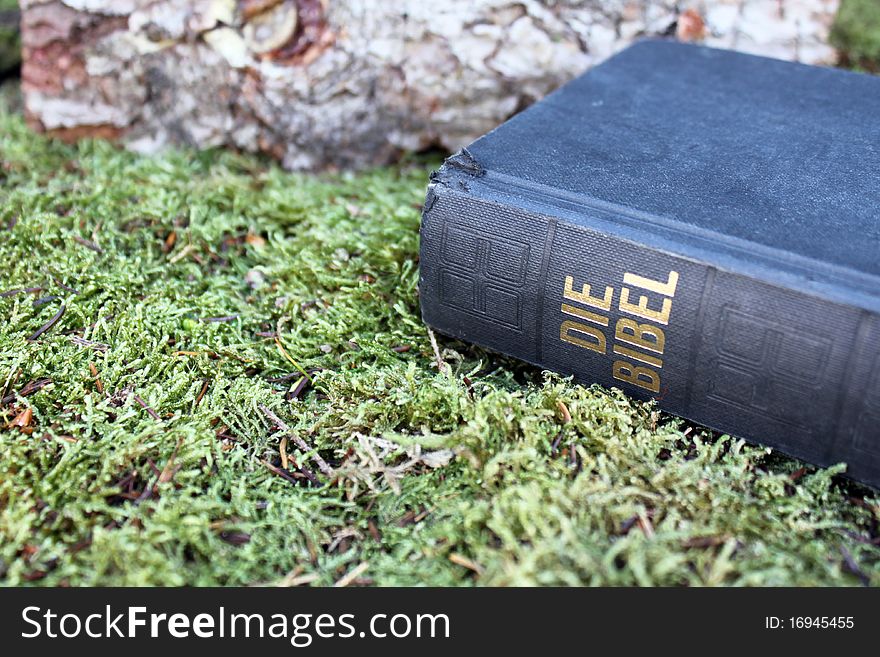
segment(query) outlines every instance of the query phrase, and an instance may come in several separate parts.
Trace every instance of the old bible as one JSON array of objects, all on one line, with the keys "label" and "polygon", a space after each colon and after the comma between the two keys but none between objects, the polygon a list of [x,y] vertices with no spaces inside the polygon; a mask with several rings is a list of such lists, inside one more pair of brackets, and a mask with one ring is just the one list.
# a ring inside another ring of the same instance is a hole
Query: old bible
[{"label": "old bible", "polygon": [[847,462],[849,476],[880,486],[880,78],[659,40],[638,43],[568,84],[449,158],[430,182],[422,219],[420,295],[425,322],[439,331],[591,383],[618,387],[638,399],[653,399],[666,411],[820,465]]}]

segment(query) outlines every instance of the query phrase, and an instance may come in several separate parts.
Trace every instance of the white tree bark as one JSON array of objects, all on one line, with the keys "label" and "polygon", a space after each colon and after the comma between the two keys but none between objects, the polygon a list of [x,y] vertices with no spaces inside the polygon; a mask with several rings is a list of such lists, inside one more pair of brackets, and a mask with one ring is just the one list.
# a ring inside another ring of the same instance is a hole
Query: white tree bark
[{"label": "white tree bark", "polygon": [[663,35],[809,63],[830,63],[834,57],[826,39],[839,0],[447,0],[443,2],[411,0],[22,0],[23,88],[27,116],[35,127],[68,138],[95,135],[120,139],[132,149],[151,152],[169,143],[230,147],[271,154],[289,168],[361,167],[390,161],[402,151],[438,146],[452,151],[500,123],[510,115],[643,35]]}]

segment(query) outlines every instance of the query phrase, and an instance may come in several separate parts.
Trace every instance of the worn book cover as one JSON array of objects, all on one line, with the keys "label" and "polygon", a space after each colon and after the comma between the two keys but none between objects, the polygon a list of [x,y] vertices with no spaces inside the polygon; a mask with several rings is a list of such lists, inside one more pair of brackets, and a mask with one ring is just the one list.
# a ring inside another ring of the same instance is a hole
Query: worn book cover
[{"label": "worn book cover", "polygon": [[880,486],[880,80],[873,77],[655,39],[638,43],[547,97],[450,158],[432,178],[423,212],[420,293],[424,320],[439,331],[589,382],[618,387],[636,398],[656,400],[661,409],[820,465],[847,462],[849,476]]}]

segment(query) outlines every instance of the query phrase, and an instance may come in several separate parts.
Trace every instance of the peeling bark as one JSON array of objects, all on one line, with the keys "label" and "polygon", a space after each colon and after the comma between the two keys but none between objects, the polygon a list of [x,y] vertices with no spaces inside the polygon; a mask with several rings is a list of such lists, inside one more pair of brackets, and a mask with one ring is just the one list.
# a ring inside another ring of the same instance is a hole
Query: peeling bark
[{"label": "peeling bark", "polygon": [[402,152],[436,146],[454,150],[640,36],[663,35],[809,63],[831,62],[833,53],[826,40],[839,0],[491,0],[447,0],[443,3],[403,0],[388,4],[366,0],[22,0],[23,88],[27,116],[34,127],[68,138],[94,135],[119,139],[132,149],[151,153],[169,143],[231,147],[270,154],[292,169],[355,168],[388,162]]}]

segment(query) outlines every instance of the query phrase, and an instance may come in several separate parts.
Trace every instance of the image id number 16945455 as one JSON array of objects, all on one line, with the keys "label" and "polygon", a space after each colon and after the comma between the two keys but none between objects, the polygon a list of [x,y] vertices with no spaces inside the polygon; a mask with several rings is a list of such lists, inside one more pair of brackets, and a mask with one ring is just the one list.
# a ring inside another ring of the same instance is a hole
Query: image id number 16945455
[{"label": "image id number 16945455", "polygon": [[765,616],[765,629],[850,629],[854,628],[854,616],[793,616],[786,618],[782,618],[774,616]]}]

